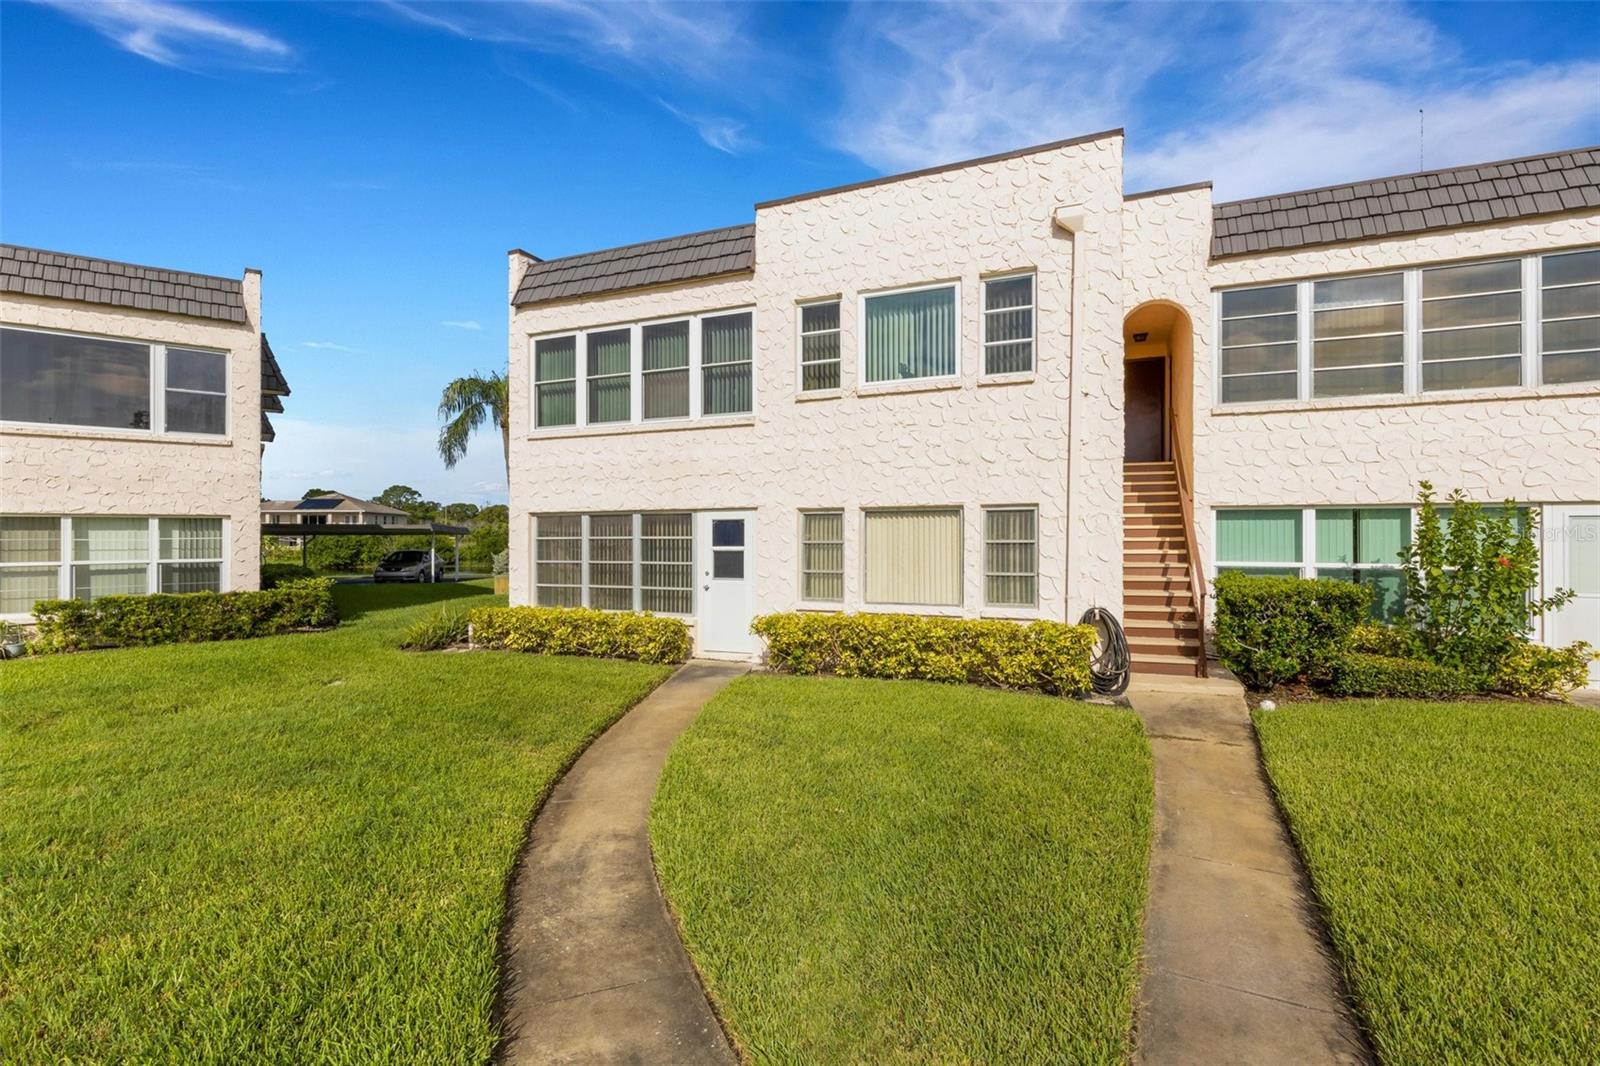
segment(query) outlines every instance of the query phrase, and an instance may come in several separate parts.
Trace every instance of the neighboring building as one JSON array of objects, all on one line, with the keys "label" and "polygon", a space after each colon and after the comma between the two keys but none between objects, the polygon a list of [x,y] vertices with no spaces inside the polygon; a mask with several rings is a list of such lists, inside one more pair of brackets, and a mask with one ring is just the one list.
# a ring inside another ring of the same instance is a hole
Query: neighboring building
[{"label": "neighboring building", "polygon": [[413,525],[406,511],[339,492],[330,492],[315,497],[284,501],[261,501],[260,516],[262,524],[299,525],[365,525],[404,526]]},{"label": "neighboring building", "polygon": [[1073,619],[1097,604],[1125,620],[1140,671],[1193,671],[1199,580],[1227,568],[1324,575],[1372,584],[1383,612],[1398,606],[1395,552],[1409,539],[1418,482],[1540,508],[1545,528],[1544,587],[1578,587],[1581,599],[1545,626],[1544,640],[1600,639],[1600,149],[1579,150],[1214,205],[1208,184],[1124,195],[1122,132],[1111,132],[756,205],[754,223],[548,261],[510,252],[511,601],[675,612],[692,621],[701,654],[752,656],[751,615],[785,609],[900,611],[980,617]]},{"label": "neighboring building", "polygon": [[260,461],[264,444],[274,435],[266,412],[278,410],[289,389],[261,330],[261,276],[254,269],[235,280],[0,244],[0,618],[26,618],[37,599],[113,594],[256,588],[259,576]]}]

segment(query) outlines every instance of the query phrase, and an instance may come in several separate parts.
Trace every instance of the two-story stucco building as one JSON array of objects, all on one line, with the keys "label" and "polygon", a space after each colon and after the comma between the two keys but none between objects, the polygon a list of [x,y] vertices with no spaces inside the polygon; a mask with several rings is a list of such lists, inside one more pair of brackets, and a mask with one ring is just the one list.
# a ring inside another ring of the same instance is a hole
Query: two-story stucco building
[{"label": "two-story stucco building", "polygon": [[1600,151],[1587,149],[1216,204],[1207,185],[1125,194],[1122,131],[1110,132],[755,205],[754,223],[547,261],[510,252],[511,601],[674,612],[691,620],[702,655],[752,656],[751,615],[785,609],[907,611],[989,617],[1075,619],[1092,604],[1109,608],[1127,627],[1137,670],[1193,671],[1207,577],[1229,568],[1322,575],[1371,584],[1380,613],[1399,609],[1398,552],[1409,541],[1418,482],[1536,508],[1544,526],[1544,585],[1577,588],[1580,598],[1545,625],[1542,640],[1600,639]]},{"label": "two-story stucco building", "polygon": [[251,269],[238,278],[214,277],[0,244],[0,618],[25,619],[38,599],[256,588],[259,580],[261,455],[273,432],[266,412],[278,410],[289,389],[261,329],[261,275]]}]

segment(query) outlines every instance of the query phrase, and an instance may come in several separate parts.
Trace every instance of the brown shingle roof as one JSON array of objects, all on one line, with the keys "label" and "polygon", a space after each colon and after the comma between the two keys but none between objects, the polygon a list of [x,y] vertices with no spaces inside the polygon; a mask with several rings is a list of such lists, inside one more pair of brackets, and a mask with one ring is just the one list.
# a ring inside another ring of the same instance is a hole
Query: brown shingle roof
[{"label": "brown shingle roof", "polygon": [[1600,207],[1600,147],[1561,151],[1518,159],[1443,169],[1217,204],[1214,208],[1211,254],[1214,259],[1318,245],[1405,235]]},{"label": "brown shingle roof", "polygon": [[[266,335],[262,333],[260,338],[261,350],[261,390],[264,395],[277,396],[290,395],[291,391],[271,348]],[[282,411],[281,404],[274,409]]]},{"label": "brown shingle roof", "polygon": [[241,280],[156,268],[0,243],[0,292],[5,292],[175,314],[234,323],[246,322]]},{"label": "brown shingle roof", "polygon": [[532,263],[524,275],[511,304],[519,306],[749,271],[754,265],[754,224],[746,224]]}]

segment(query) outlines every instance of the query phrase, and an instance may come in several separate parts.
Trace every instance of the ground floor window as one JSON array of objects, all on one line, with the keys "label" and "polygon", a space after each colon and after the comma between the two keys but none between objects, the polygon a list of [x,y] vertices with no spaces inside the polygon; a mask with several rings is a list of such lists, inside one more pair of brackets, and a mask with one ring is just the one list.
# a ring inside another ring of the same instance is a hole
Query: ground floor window
[{"label": "ground floor window", "polygon": [[1352,581],[1372,589],[1372,615],[1379,620],[1394,621],[1404,614],[1404,582],[1401,563],[1410,541],[1414,510],[1409,507],[1379,508],[1342,508],[1245,509],[1216,511],[1215,571],[1237,571],[1250,574],[1318,577]]},{"label": "ground floor window", "polygon": [[801,599],[813,603],[838,603],[844,600],[844,515],[842,511],[817,511],[801,513]]},{"label": "ground floor window", "polygon": [[1037,600],[1037,510],[1031,507],[987,508],[984,513],[985,549],[985,601],[988,606],[1034,607]]},{"label": "ground floor window", "polygon": [[38,600],[57,598],[94,599],[108,595],[221,591],[223,587],[224,538],[222,518],[165,518],[142,516],[10,516],[0,516],[0,615],[27,615]]},{"label": "ground floor window", "polygon": [[611,610],[637,610],[673,614],[693,614],[693,521],[690,513],[630,513],[537,515],[534,519],[534,564],[535,602],[542,606],[583,606]]},{"label": "ground floor window", "polygon": [[942,508],[869,510],[863,512],[864,568],[865,601],[869,603],[915,606],[959,606],[962,601],[962,509]]}]

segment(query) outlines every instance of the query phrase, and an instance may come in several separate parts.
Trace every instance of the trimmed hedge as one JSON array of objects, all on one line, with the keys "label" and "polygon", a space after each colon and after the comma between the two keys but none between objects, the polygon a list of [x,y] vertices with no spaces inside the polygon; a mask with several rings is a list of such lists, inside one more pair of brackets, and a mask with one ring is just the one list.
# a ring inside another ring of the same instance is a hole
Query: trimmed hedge
[{"label": "trimmed hedge", "polygon": [[1216,645],[1221,662],[1249,688],[1264,690],[1292,681],[1320,682],[1328,678],[1335,663],[1345,654],[1353,631],[1367,617],[1370,589],[1350,582],[1273,576],[1252,576],[1230,571],[1219,575],[1214,584],[1216,599]]},{"label": "trimmed hedge", "polygon": [[260,588],[265,589],[272,589],[290,581],[303,580],[315,577],[314,571],[307,567],[290,563],[262,563],[260,571]]},{"label": "trimmed hedge", "polygon": [[1480,690],[1471,677],[1460,671],[1419,659],[1394,657],[1360,652],[1347,652],[1332,668],[1325,690],[1332,695],[1358,697],[1443,698],[1474,694]]},{"label": "trimmed hedge", "polygon": [[1595,649],[1580,640],[1564,648],[1554,648],[1523,641],[1502,657],[1491,682],[1494,691],[1516,696],[1535,697],[1553,693],[1563,695],[1569,691],[1587,685],[1589,664],[1596,656]]},{"label": "trimmed hedge", "polygon": [[650,663],[680,663],[690,656],[691,644],[687,625],[681,619],[636,613],[604,611],[595,609],[520,606],[475,608],[468,615],[471,642],[492,648],[555,655],[578,655],[635,660]]},{"label": "trimmed hedge", "polygon": [[89,602],[78,600],[45,600],[35,604],[37,636],[33,649],[44,652],[240,639],[332,626],[337,623],[330,579],[313,579],[289,582],[271,590],[104,596]]},{"label": "trimmed hedge", "polygon": [[1347,647],[1348,651],[1392,658],[1420,658],[1420,644],[1410,630],[1402,626],[1368,622],[1356,626],[1352,632]]},{"label": "trimmed hedge", "polygon": [[766,641],[769,665],[796,674],[830,673],[845,676],[977,684],[1066,695],[1081,695],[1091,688],[1090,658],[1097,635],[1093,627],[1042,620],[1026,624],[997,620],[978,620],[895,614],[839,614],[791,612],[758,616],[751,629]]}]

